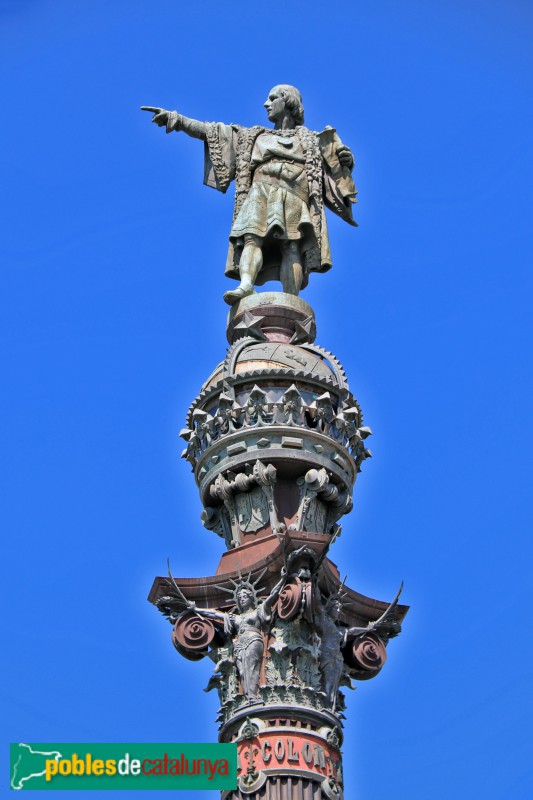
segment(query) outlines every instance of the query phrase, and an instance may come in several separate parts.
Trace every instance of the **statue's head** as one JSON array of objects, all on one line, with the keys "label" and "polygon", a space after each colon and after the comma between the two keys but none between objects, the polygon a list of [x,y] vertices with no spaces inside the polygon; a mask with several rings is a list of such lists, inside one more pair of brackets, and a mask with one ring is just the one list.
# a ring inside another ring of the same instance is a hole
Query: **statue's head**
[{"label": "statue's head", "polygon": [[283,117],[287,111],[291,114],[296,125],[302,125],[304,120],[304,111],[302,99],[300,92],[292,85],[281,84],[272,88],[264,105],[267,111],[269,121],[276,122]]},{"label": "statue's head", "polygon": [[313,549],[307,546],[303,546],[290,553],[288,560],[289,575],[295,575],[302,580],[308,581],[312,579],[313,573],[317,565],[317,556]]},{"label": "statue's head", "polygon": [[238,606],[241,611],[245,611],[249,609],[254,607],[255,603],[255,594],[252,588],[251,588],[246,585],[242,585],[242,586],[238,588],[235,594],[236,600]]},{"label": "statue's head", "polygon": [[325,607],[327,612],[333,620],[337,620],[341,614],[342,608],[342,600],[339,594],[334,594],[329,596],[326,602]]},{"label": "statue's head", "polygon": [[234,585],[232,590],[226,586],[218,586],[217,588],[225,592],[232,594],[235,603],[240,612],[246,611],[251,608],[256,608],[259,601],[259,594],[264,587],[258,589],[257,586],[264,574],[265,570],[254,580],[252,580],[251,571],[245,579],[238,570],[239,579],[236,581],[230,578],[230,582]]}]

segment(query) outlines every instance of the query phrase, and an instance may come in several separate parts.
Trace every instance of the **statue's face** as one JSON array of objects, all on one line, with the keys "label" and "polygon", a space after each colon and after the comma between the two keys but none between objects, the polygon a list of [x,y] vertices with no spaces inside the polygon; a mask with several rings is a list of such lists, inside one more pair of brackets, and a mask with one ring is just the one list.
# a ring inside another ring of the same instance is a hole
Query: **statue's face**
[{"label": "statue's face", "polygon": [[340,615],[342,609],[342,605],[340,601],[335,598],[328,603],[328,609],[330,614],[333,619],[337,620]]},{"label": "statue's face", "polygon": [[310,580],[311,578],[311,572],[309,568],[307,567],[300,567],[297,572],[297,577],[303,580]]},{"label": "statue's face", "polygon": [[276,86],[270,91],[267,99],[264,104],[269,121],[275,123],[280,120],[281,120],[285,112],[285,99],[281,89]]},{"label": "statue's face", "polygon": [[239,606],[242,610],[246,610],[253,605],[253,597],[251,591],[248,589],[243,587],[238,591],[237,596],[237,601]]}]

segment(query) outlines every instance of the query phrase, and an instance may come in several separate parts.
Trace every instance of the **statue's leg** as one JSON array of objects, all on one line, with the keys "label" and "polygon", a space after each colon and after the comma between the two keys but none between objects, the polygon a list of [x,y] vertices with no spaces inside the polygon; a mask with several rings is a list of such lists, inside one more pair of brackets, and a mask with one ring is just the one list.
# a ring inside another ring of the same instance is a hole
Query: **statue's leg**
[{"label": "statue's leg", "polygon": [[239,272],[241,280],[239,287],[224,294],[224,300],[230,305],[236,304],[239,300],[253,293],[255,281],[261,268],[263,261],[262,247],[263,243],[263,238],[250,234],[246,234],[244,238],[244,245],[239,264]]},{"label": "statue's leg", "polygon": [[286,241],[282,247],[282,256],[280,272],[280,278],[284,292],[293,295],[297,296],[301,288],[303,279],[303,273],[302,258],[298,241]]},{"label": "statue's leg", "polygon": [[239,680],[241,684],[243,694],[247,695],[247,683],[246,656],[246,650],[240,650],[236,656],[235,663]]},{"label": "statue's leg", "polygon": [[264,647],[262,642],[257,641],[252,643],[246,651],[247,661],[245,668],[246,676],[246,685],[244,691],[248,699],[253,699],[257,698],[259,693],[260,675],[261,662],[263,657]]}]

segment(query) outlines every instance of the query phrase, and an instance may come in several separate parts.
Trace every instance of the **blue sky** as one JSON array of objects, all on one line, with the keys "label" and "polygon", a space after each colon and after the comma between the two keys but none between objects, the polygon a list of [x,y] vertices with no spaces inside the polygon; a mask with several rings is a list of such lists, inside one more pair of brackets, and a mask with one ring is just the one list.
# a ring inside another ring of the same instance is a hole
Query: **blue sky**
[{"label": "blue sky", "polygon": [[265,121],[262,104],[271,85],[285,81],[301,88],[309,128],[334,125],[356,156],[358,230],[330,217],[333,270],[313,277],[304,297],[316,310],[319,343],[338,354],[373,432],[372,452],[355,489],[355,506],[331,555],[356,590],[386,600],[405,579],[404,601],[412,606],[401,637],[391,643],[386,669],[348,697],[345,748],[346,796],[368,800],[469,798],[527,800],[533,792],[530,746],[531,692],[531,419],[531,157],[532,11],[526,2],[329,2],[146,3],[123,0],[0,0],[0,49],[3,95],[1,290],[4,577],[3,740],[8,741],[214,741],[215,694],[204,694],[211,662],[193,664],[179,658],[170,644],[170,627],[145,600],[155,574],[163,574],[167,555],[181,577],[213,574],[222,551],[220,540],[201,527],[198,495],[178,438],[188,405],[225,351],[224,261],[233,200],[202,186],[202,143],[159,131],[137,107],[157,104],[202,119],[253,124]]}]

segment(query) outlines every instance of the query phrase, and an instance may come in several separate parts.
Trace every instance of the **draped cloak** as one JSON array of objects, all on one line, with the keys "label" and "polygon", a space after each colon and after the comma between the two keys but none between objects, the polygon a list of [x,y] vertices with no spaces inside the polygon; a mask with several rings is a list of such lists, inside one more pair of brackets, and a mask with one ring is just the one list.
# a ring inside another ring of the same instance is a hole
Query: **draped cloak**
[{"label": "draped cloak", "polygon": [[239,279],[239,263],[246,232],[263,237],[263,265],[255,283],[259,285],[279,277],[283,242],[299,240],[304,274],[302,288],[307,286],[309,272],[326,272],[331,266],[331,260],[324,205],[352,225],[356,225],[351,211],[357,193],[350,170],[340,164],[337,153],[342,143],[335,130],[329,127],[318,133],[301,126],[289,134],[296,139],[297,161],[302,168],[300,179],[288,180],[294,171],[294,162],[289,151],[286,159],[278,157],[276,147],[260,147],[266,135],[272,137],[272,130],[259,126],[249,128],[221,123],[206,123],[204,183],[224,193],[235,179],[235,207],[225,270],[228,277]]}]

